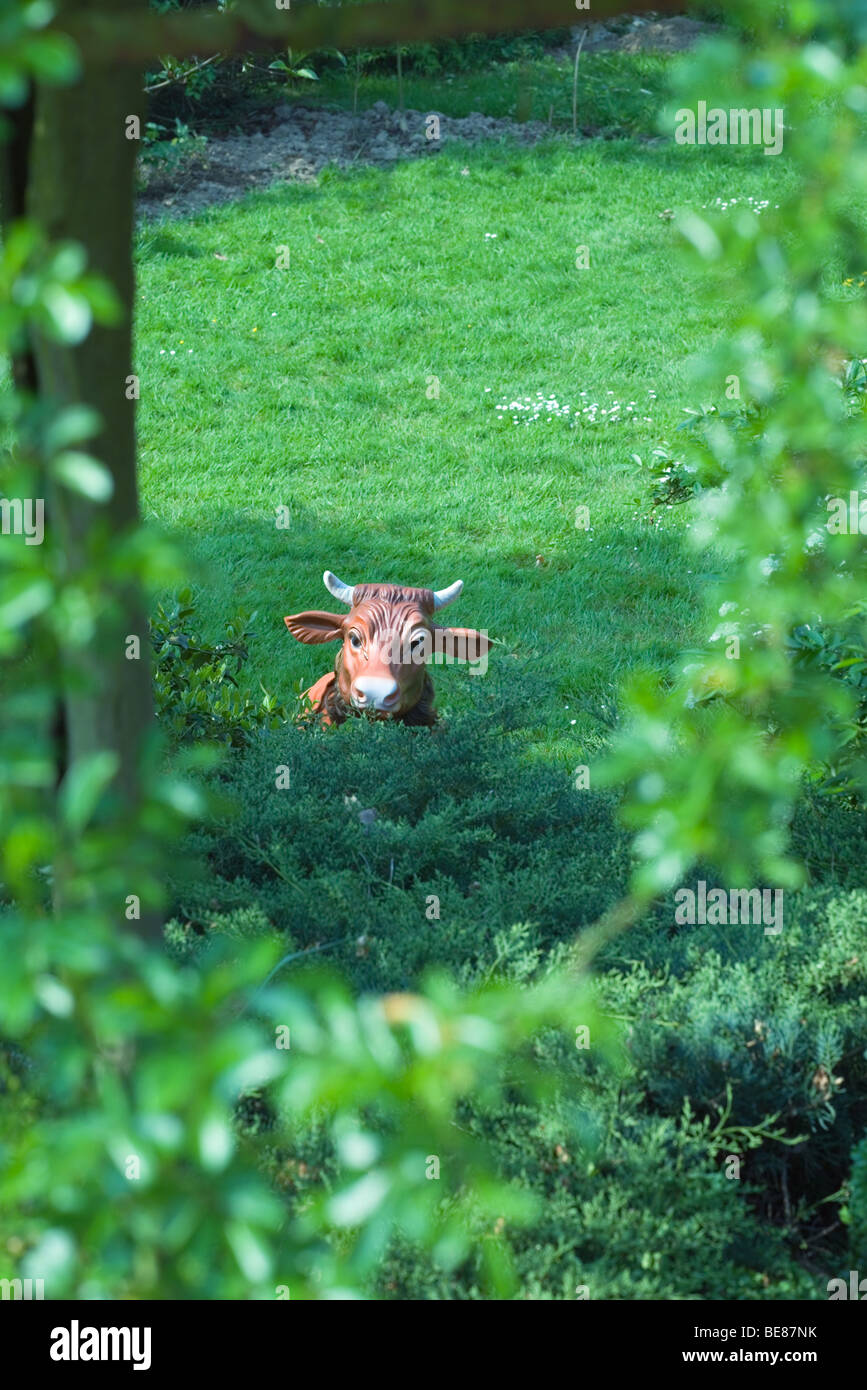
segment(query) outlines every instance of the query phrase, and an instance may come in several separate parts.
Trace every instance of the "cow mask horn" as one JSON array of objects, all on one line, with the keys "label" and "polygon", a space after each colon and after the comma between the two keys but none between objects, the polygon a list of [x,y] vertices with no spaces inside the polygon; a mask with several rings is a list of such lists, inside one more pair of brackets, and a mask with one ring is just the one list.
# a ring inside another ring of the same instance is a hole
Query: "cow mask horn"
[{"label": "cow mask horn", "polygon": [[331,571],[324,571],[323,578],[326,589],[336,598],[351,608],[353,604],[353,587],[347,585],[340,580]]},{"label": "cow mask horn", "polygon": [[[326,588],[333,596],[351,608],[354,601],[354,587],[346,584],[330,571],[324,571],[323,580]],[[434,611],[437,611],[453,601],[460,595],[463,587],[463,581],[459,580],[441,591],[434,591]]]}]

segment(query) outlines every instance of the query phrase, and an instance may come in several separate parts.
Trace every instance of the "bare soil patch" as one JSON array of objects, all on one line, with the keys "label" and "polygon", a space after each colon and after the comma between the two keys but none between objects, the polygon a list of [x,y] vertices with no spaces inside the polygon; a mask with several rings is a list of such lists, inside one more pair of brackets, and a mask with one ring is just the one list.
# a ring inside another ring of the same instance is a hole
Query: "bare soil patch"
[{"label": "bare soil patch", "polygon": [[588,21],[587,26],[579,25],[572,28],[573,39],[576,44],[583,29],[587,30],[582,52],[641,52],[674,53],[690,50],[699,40],[725,32],[721,26],[682,15],[647,15],[642,16],[624,16],[606,21]]},{"label": "bare soil patch", "polygon": [[[138,200],[139,213],[146,217],[184,216],[238,198],[248,191],[281,182],[314,182],[327,165],[344,168],[359,164],[387,167],[399,159],[435,157],[450,141],[478,142],[508,138],[526,146],[556,133],[543,121],[521,122],[474,113],[460,119],[429,111],[396,111],[381,101],[356,115],[341,110],[283,104],[261,114],[261,129],[211,140],[170,167],[144,157],[141,163],[142,188]],[[680,52],[711,34],[723,32],[721,27],[678,15],[623,17],[606,22],[592,21],[573,29],[573,47],[559,53],[574,56],[575,46],[586,29],[582,52]],[[435,114],[439,120],[439,139],[429,139],[429,118]],[[607,132],[584,128],[580,134],[591,138]]]},{"label": "bare soil patch", "polygon": [[[402,158],[434,158],[452,140],[476,143],[483,140],[510,138],[522,144],[532,144],[552,133],[546,122],[518,122],[475,114],[455,119],[433,111],[396,111],[379,101],[372,108],[357,115],[337,110],[281,105],[274,110],[275,123],[271,130],[216,139],[171,170],[143,167],[145,186],[139,198],[139,212],[150,216],[183,215],[235,199],[252,189],[266,187],[276,182],[316,182],[319,172],[328,165],[344,168],[357,164],[387,166]],[[439,120],[439,139],[429,138],[431,115]]]}]

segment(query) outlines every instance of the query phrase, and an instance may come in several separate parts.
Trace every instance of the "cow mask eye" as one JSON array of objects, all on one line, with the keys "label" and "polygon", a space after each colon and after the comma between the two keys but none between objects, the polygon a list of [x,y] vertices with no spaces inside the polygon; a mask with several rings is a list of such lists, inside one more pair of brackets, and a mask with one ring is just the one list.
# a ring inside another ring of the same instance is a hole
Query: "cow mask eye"
[{"label": "cow mask eye", "polygon": [[419,657],[423,655],[425,651],[427,636],[426,630],[422,629],[414,632],[411,638],[411,650],[413,657]]},{"label": "cow mask eye", "polygon": [[362,646],[362,641],[360,635],[354,630],[349,633],[349,641],[354,650],[360,650]]}]

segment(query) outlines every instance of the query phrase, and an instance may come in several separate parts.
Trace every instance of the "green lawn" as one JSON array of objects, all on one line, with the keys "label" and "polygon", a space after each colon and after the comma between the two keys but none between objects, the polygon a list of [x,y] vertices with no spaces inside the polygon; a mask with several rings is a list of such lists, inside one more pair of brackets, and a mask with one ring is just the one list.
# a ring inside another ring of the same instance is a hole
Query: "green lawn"
[{"label": "green lawn", "polygon": [[[282,185],[190,220],[149,226],[140,232],[137,368],[141,376],[141,471],[145,513],[181,533],[196,565],[203,615],[213,628],[240,603],[260,613],[250,669],[283,697],[330,667],[331,649],[302,648],[285,633],[284,613],[332,604],[320,580],[325,567],[351,582],[383,579],[438,587],[463,577],[466,592],[450,612],[455,623],[484,627],[502,643],[491,660],[531,665],[545,689],[536,732],[547,753],[569,760],[579,737],[596,727],[578,702],[598,700],[637,661],[663,666],[696,631],[701,562],[681,558],[683,514],[671,511],[655,529],[643,522],[648,484],[630,455],[647,453],[694,402],[689,361],[725,329],[731,301],[708,301],[676,251],[674,227],[657,213],[722,197],[776,198],[787,175],[780,161],[746,158],[701,159],[674,147],[553,140],[526,151],[500,144],[447,148],[438,157],[382,170],[325,171],[318,186]],[[597,422],[571,426],[568,417],[548,414],[531,423],[496,406],[539,393],[573,409],[598,402]],[[465,672],[438,673],[440,704],[460,703]],[[590,506],[591,531],[575,528],[576,508]],[[276,507],[290,507],[291,528],[275,528]],[[590,268],[575,269],[577,245],[589,246]],[[614,400],[623,403],[619,422],[601,423]],[[279,246],[290,247],[289,269],[275,267]]]}]

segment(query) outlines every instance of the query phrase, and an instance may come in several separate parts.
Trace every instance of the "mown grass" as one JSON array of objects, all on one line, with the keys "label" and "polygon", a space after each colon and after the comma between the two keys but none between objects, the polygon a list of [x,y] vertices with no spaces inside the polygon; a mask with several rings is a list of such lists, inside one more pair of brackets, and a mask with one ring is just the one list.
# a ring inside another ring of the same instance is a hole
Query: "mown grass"
[{"label": "mown grass", "polygon": [[[491,660],[535,669],[553,695],[540,704],[537,734],[547,751],[568,759],[595,723],[586,713],[637,662],[663,667],[696,632],[701,563],[682,553],[684,517],[673,511],[655,528],[645,523],[647,484],[631,456],[648,452],[694,402],[689,362],[724,331],[737,292],[708,301],[699,277],[676,253],[673,226],[658,213],[724,196],[775,198],[787,179],[782,163],[734,151],[712,160],[672,146],[554,139],[525,150],[506,143],[446,147],[438,156],[385,169],[325,170],[317,185],[283,185],[189,220],[146,226],[140,231],[137,366],[142,378],[141,468],[145,513],[182,532],[203,587],[202,612],[216,624],[240,603],[260,612],[252,669],[284,696],[330,667],[331,648],[301,648],[285,632],[283,614],[332,604],[320,581],[326,566],[350,582],[383,579],[439,586],[463,577],[466,592],[450,612],[454,623],[484,627],[502,643]],[[496,403],[541,392],[562,404],[637,402],[634,415],[617,423],[571,426],[564,417],[517,424]],[[466,672],[438,672],[439,703],[460,702]],[[591,508],[591,531],[575,528],[576,506]],[[578,245],[589,246],[590,268],[575,269]],[[277,507],[289,507],[290,528],[275,528]],[[280,246],[289,248],[289,269],[276,268]]]}]

